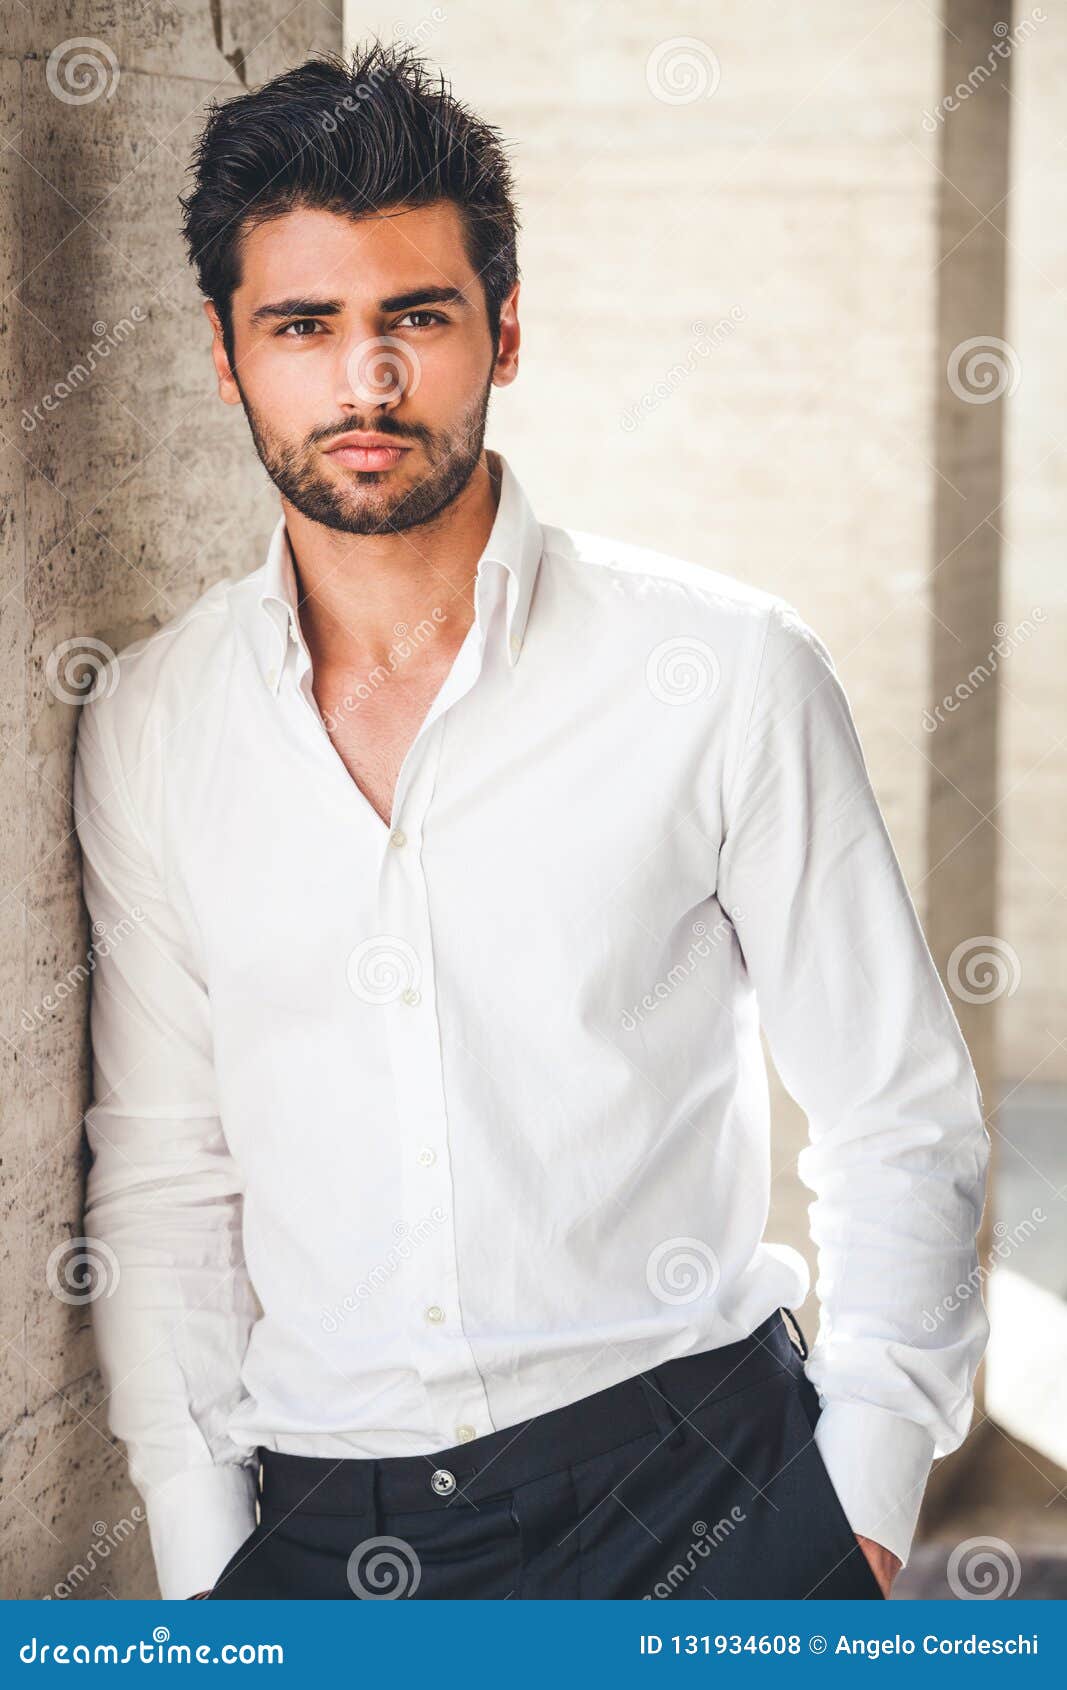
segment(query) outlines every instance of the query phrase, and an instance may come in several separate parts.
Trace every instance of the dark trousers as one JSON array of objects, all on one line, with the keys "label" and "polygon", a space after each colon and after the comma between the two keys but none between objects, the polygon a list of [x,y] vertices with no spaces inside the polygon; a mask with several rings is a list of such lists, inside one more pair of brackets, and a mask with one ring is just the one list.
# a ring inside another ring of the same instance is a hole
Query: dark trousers
[{"label": "dark trousers", "polygon": [[812,1437],[819,1403],[779,1311],[747,1339],[716,1350],[679,1358],[543,1415],[427,1456],[333,1460],[261,1450],[261,1520],[221,1573],[212,1593],[214,1599],[564,1599],[883,1598],[879,1585],[854,1537]]}]

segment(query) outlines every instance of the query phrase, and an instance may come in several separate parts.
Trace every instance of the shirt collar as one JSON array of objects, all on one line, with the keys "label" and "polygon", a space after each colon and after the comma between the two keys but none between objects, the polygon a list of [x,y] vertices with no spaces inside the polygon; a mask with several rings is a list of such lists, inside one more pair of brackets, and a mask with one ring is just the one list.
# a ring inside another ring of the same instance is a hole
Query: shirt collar
[{"label": "shirt collar", "polygon": [[[542,551],[542,531],[518,479],[501,453],[488,453],[500,466],[500,493],[494,522],[476,570],[479,581],[485,576],[487,563],[499,564],[506,576],[505,655],[511,668],[517,663],[523,642]],[[288,640],[304,645],[298,614],[298,583],[284,515],[274,528],[264,566],[247,580],[259,588],[251,593],[251,630],[260,670],[266,684],[275,692],[279,686]]]}]

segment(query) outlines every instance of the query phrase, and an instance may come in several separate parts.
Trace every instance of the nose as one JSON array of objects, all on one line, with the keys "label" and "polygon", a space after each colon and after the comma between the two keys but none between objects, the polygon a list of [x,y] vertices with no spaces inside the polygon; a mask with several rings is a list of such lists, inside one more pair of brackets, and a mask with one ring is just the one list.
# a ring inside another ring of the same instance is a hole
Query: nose
[{"label": "nose", "polygon": [[395,336],[380,335],[362,339],[343,348],[340,360],[338,401],[345,409],[370,408],[379,411],[391,411],[417,387],[420,374],[416,352],[407,343]]}]

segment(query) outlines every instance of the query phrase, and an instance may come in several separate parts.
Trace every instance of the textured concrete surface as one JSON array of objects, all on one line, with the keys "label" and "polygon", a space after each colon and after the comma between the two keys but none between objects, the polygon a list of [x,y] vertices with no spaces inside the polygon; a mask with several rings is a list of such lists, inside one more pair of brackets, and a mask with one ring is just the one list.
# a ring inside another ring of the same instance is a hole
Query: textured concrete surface
[{"label": "textured concrete surface", "polygon": [[[64,641],[95,638],[114,650],[166,620],[219,576],[255,568],[276,513],[242,419],[215,399],[207,328],[180,241],[176,198],[204,103],[266,78],[314,50],[340,46],[338,11],[322,1],[130,5],[114,0],[45,1],[34,10],[14,6],[0,61],[0,378],[17,401],[6,414],[0,464],[3,601],[0,702],[0,895],[3,901],[3,986],[0,998],[0,1270],[3,1280],[0,1362],[0,1596],[94,1599],[156,1594],[148,1541],[121,1447],[110,1437],[85,1299],[65,1300],[52,1289],[82,1232],[85,1162],[81,1115],[88,1097],[86,931],[68,803],[76,709],[49,682],[49,660]],[[96,84],[65,75],[75,38],[90,39]]]}]

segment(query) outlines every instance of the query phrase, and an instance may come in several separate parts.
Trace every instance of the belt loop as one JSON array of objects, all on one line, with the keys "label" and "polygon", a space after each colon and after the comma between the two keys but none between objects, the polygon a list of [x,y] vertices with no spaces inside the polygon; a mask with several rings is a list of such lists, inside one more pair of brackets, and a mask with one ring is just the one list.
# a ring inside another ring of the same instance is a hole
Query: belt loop
[{"label": "belt loop", "polygon": [[374,1538],[382,1535],[383,1513],[380,1488],[380,1470],[378,1460],[373,1460],[370,1471],[369,1496],[369,1506],[371,1534]]},{"label": "belt loop", "polygon": [[684,1426],[675,1413],[673,1406],[657,1386],[654,1373],[639,1374],[638,1378],[644,1392],[657,1428],[670,1448],[678,1447],[685,1442]]},{"label": "belt loop", "polygon": [[795,1347],[799,1350],[803,1360],[808,1360],[809,1350],[802,1331],[796,1318],[792,1311],[783,1307],[781,1312],[788,1326],[792,1327],[796,1335],[797,1342]]}]

